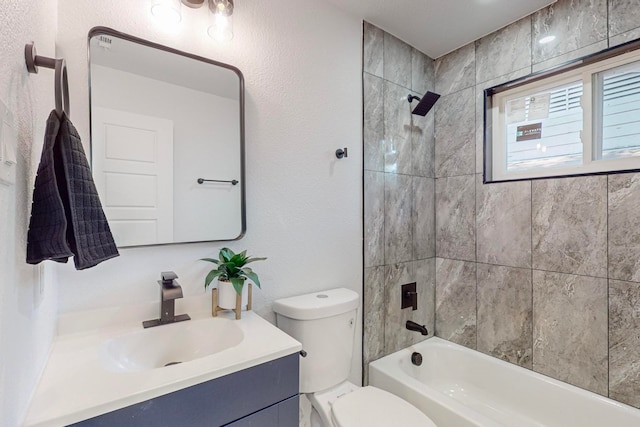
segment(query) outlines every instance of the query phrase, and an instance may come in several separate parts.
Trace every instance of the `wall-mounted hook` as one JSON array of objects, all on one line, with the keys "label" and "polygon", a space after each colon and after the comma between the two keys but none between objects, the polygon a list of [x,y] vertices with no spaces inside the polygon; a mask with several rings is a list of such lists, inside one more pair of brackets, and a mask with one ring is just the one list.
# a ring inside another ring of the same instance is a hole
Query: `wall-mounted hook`
[{"label": "wall-mounted hook", "polygon": [[55,106],[56,112],[60,118],[63,112],[68,116],[70,115],[69,98],[69,89],[67,71],[65,60],[60,58],[50,58],[37,55],[34,43],[32,42],[25,45],[25,60],[27,69],[29,73],[38,73],[38,67],[50,68],[55,70]]},{"label": "wall-mounted hook", "polygon": [[342,159],[344,157],[348,157],[348,152],[346,146],[345,148],[337,149],[335,153],[335,154],[338,159]]}]

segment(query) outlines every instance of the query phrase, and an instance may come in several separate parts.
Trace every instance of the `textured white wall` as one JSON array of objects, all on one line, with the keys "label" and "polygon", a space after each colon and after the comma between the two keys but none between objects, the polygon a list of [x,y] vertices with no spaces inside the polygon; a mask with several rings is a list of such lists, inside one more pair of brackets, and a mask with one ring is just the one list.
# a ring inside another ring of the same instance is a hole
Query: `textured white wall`
[{"label": "textured white wall", "polygon": [[2,0],[0,10],[0,98],[13,113],[18,134],[18,162],[15,168],[16,181],[14,186],[0,185],[0,426],[18,426],[26,412],[30,397],[45,364],[55,328],[56,310],[56,285],[51,281],[44,284],[44,294],[40,294],[38,268],[25,264],[27,230],[33,182],[41,151],[46,119],[53,106],[53,71],[44,69],[38,75],[28,75],[24,60],[24,44],[35,40],[38,54],[55,57],[56,0]]},{"label": "textured white wall", "polygon": [[[183,8],[183,22],[175,29],[163,28],[151,17],[147,1],[116,0],[101,2],[89,0],[59,0],[58,47],[67,60],[72,81],[72,118],[87,147],[89,142],[87,70],[87,34],[91,27],[101,25],[237,66],[244,73],[246,86],[246,162],[248,231],[242,240],[227,245],[235,250],[248,249],[251,255],[269,257],[268,261],[253,265],[261,277],[264,289],[255,293],[255,311],[274,321],[270,303],[277,298],[340,286],[362,292],[361,41],[361,22],[346,15],[328,3],[311,0],[238,0],[234,14],[234,39],[228,44],[217,44],[206,36],[206,11]],[[197,259],[218,254],[219,244],[191,244],[121,250],[121,256],[89,270],[77,273],[70,265],[59,269],[61,312],[66,312],[155,300],[159,297],[156,282],[161,271],[176,270],[186,295],[203,293],[203,277],[209,266]],[[352,380],[360,382],[359,341],[354,359]],[[349,158],[338,161],[334,155],[336,148],[349,146]]]}]

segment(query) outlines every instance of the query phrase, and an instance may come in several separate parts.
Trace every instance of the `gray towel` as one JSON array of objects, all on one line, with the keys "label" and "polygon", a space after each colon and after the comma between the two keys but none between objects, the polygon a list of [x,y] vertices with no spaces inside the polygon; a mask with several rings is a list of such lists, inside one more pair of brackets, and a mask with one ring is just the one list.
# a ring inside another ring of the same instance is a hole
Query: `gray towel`
[{"label": "gray towel", "polygon": [[92,267],[106,260],[119,255],[99,199],[86,156],[78,133],[64,113],[61,118],[52,110],[47,122],[44,145],[35,183],[29,229],[27,239],[27,262],[33,265],[48,259],[58,262],[67,262],[69,256],[73,256],[76,269],[80,270]]}]

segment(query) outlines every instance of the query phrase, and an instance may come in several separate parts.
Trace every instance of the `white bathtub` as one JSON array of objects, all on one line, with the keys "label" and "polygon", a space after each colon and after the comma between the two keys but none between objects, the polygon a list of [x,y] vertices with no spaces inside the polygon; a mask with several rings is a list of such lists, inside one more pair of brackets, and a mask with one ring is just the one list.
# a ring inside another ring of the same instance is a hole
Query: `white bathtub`
[{"label": "white bathtub", "polygon": [[[369,366],[369,383],[404,398],[424,412],[440,427],[635,427],[640,427],[640,410],[497,359],[438,338],[432,338],[373,362]],[[411,361],[411,354],[415,351],[421,353],[423,360],[422,366],[414,366]]]}]

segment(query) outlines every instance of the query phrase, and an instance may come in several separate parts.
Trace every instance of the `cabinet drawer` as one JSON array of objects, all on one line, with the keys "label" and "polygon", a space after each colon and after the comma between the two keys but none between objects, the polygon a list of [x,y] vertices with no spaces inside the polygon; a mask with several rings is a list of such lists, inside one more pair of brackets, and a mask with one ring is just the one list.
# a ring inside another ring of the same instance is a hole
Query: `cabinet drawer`
[{"label": "cabinet drawer", "polygon": [[298,427],[299,423],[299,399],[297,395],[270,407],[231,423],[225,427]]}]

